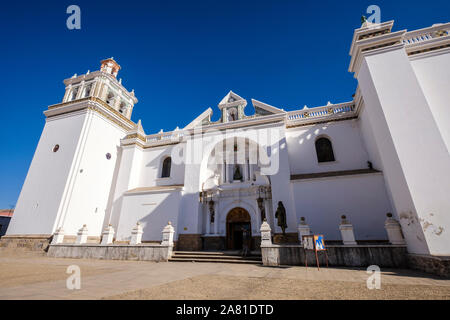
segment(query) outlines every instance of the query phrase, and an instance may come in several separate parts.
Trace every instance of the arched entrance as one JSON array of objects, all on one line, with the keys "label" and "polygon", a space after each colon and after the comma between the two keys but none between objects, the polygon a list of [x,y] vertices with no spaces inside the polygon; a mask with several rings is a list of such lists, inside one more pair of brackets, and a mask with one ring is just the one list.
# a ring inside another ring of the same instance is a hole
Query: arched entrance
[{"label": "arched entrance", "polygon": [[249,213],[244,208],[236,207],[229,212],[226,219],[227,239],[226,238],[227,249],[236,250],[242,249],[244,241],[244,230],[248,231],[247,232],[247,244],[250,249],[251,242],[251,218]]}]

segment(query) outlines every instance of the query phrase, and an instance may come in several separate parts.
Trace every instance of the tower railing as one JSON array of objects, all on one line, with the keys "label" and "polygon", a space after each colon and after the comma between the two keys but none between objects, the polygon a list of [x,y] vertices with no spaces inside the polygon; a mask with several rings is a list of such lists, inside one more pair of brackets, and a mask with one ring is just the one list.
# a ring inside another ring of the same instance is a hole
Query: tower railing
[{"label": "tower railing", "polygon": [[447,24],[442,24],[417,30],[406,32],[403,39],[403,43],[407,46],[428,41],[437,38],[450,35],[450,23],[445,23]]},{"label": "tower railing", "polygon": [[287,121],[289,125],[294,124],[298,122],[309,122],[308,120],[316,121],[322,119],[341,117],[350,117],[355,116],[355,105],[354,101],[338,104],[334,104],[320,107],[310,108],[304,108],[300,110],[293,111],[287,112]]}]

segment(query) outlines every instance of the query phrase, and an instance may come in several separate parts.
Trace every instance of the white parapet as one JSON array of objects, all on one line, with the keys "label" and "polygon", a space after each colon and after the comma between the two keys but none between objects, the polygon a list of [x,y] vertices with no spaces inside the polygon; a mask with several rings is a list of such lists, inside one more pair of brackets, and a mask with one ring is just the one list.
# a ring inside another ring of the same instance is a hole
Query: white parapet
[{"label": "white parapet", "polygon": [[106,245],[111,244],[113,243],[114,235],[114,229],[111,224],[103,231],[102,236],[101,246],[102,245]]},{"label": "white parapet", "polygon": [[355,245],[357,244],[355,240],[353,228],[353,225],[347,220],[345,215],[341,215],[341,223],[339,227],[344,245]]},{"label": "white parapet", "polygon": [[53,236],[52,243],[50,244],[59,244],[63,243],[65,233],[62,227],[56,230]]},{"label": "white parapet", "polygon": [[269,225],[265,219],[262,224],[260,229],[261,235],[261,247],[265,246],[269,246],[272,245],[271,233],[271,229]]},{"label": "white parapet", "polygon": [[310,228],[307,224],[304,217],[301,217],[301,220],[299,225],[298,226],[298,235],[299,241],[302,245],[302,237],[305,235],[310,235]]},{"label": "white parapet", "polygon": [[389,242],[394,245],[405,245],[406,243],[402,233],[401,226],[399,222],[393,218],[391,213],[387,213],[387,218],[385,222],[385,228],[387,232],[388,236]]},{"label": "white parapet", "polygon": [[167,225],[164,228],[162,232],[163,235],[161,245],[173,246],[174,230],[173,225],[172,227],[170,220]]},{"label": "white parapet", "polygon": [[130,243],[130,245],[134,245],[141,244],[142,236],[143,232],[142,227],[138,221],[136,225],[132,230],[132,233]]},{"label": "white parapet", "polygon": [[76,244],[83,244],[87,242],[88,235],[88,231],[86,223],[77,233]]}]

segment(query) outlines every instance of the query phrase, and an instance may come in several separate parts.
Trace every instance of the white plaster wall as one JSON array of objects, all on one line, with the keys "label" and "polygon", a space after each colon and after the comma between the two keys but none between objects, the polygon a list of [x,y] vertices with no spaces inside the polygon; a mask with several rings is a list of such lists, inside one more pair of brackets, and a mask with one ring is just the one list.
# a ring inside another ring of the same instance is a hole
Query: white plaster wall
[{"label": "white plaster wall", "polygon": [[345,214],[354,227],[355,236],[356,240],[384,240],[388,238],[384,228],[384,222],[386,218],[386,213],[391,212],[391,206],[385,190],[383,175],[380,173],[370,174],[313,179],[292,181],[292,186],[295,204],[298,216],[305,218],[313,233],[318,234],[324,234],[326,240],[342,240],[339,229],[340,217]]},{"label": "white plaster wall", "polygon": [[153,186],[184,184],[184,163],[177,163],[172,159],[171,169],[169,178],[161,178],[162,168],[164,159],[171,156],[174,145],[168,145],[159,147],[145,149],[142,155],[142,159],[140,179],[140,186],[144,187]]},{"label": "white plaster wall", "polygon": [[116,234],[116,239],[120,241],[130,240],[132,230],[139,220],[143,229],[142,241],[162,241],[162,230],[170,220],[175,230],[174,240],[178,239],[178,218],[180,207],[180,202],[182,195],[182,190],[175,190],[173,191],[166,191],[134,193],[124,195],[121,209],[121,213]]},{"label": "white plaster wall", "polygon": [[[76,165],[74,173],[72,188],[68,190],[67,208],[63,212],[65,216],[60,223],[67,234],[75,234],[86,223],[90,235],[100,236],[107,207],[117,160],[118,150],[120,139],[125,135],[125,130],[111,123],[96,113],[91,111],[92,118],[90,125],[86,133],[86,139],[85,143],[81,145],[79,152],[80,160]],[[106,158],[107,153],[111,153],[111,160]]]},{"label": "white plaster wall", "polygon": [[[362,141],[358,120],[355,119],[308,126],[304,126],[286,129],[286,135],[289,157],[289,162],[291,174],[313,173],[330,171],[351,170],[367,168],[367,163],[369,157]],[[321,136],[325,136],[331,140],[336,161],[323,163],[318,163],[315,147],[315,141]]]},{"label": "white plaster wall", "polygon": [[140,186],[140,174],[142,167],[142,155],[143,151],[139,146],[134,145],[121,147],[120,146],[116,171],[108,205],[108,210],[103,225],[104,229],[110,223],[117,230],[121,213],[123,196],[126,191],[136,188]]},{"label": "white plaster wall", "polygon": [[372,126],[375,130],[374,135],[379,148],[385,174],[394,203],[405,233],[409,251],[413,253],[449,254],[450,233],[446,232],[450,227],[448,192],[450,188],[450,164],[448,150],[408,57],[401,46],[390,50],[384,49],[377,54],[369,54],[365,57],[358,75],[358,79]]},{"label": "white plaster wall", "polygon": [[450,92],[450,48],[445,48],[443,52],[439,51],[419,55],[412,60],[411,64],[422,89],[438,127],[446,144],[448,150],[450,150],[450,114],[449,110]]},{"label": "white plaster wall", "polygon": [[[7,235],[20,234],[52,234],[54,230],[58,212],[61,201],[67,182],[79,141],[81,133],[86,123],[86,113],[79,113],[68,116],[58,117],[47,119],[17,203],[13,217],[7,231]],[[56,153],[52,151],[53,147],[57,144],[61,145],[59,149]]]},{"label": "white plaster wall", "polygon": [[[290,178],[291,174],[290,170],[289,147],[286,137],[286,132],[283,126],[281,137],[278,146],[272,147],[270,152],[274,155],[278,156],[279,168],[277,172],[270,176],[272,195],[272,211],[274,215],[278,207],[278,202],[281,201],[286,211],[286,221],[287,225],[286,232],[297,232],[296,226],[298,219],[294,203],[294,199],[290,191]],[[280,233],[282,232],[281,228],[277,225],[277,220],[271,216],[271,221],[275,221],[272,231],[274,233]]]},{"label": "white plaster wall", "polygon": [[359,125],[362,138],[364,146],[367,151],[369,161],[371,161],[373,165],[374,169],[378,170],[383,171],[382,161],[381,160],[378,147],[375,139],[373,134],[373,130],[372,126],[368,117],[367,111],[365,106],[363,105],[361,110],[359,114],[359,118],[358,125]]}]

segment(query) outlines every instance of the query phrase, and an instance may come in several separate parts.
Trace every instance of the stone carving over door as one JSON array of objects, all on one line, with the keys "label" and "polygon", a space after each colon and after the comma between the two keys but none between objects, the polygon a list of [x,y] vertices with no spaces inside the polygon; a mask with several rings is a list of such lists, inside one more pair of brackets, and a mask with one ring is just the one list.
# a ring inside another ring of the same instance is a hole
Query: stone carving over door
[{"label": "stone carving over door", "polygon": [[251,220],[249,213],[245,209],[241,208],[235,208],[231,210],[227,216],[227,221],[228,223],[237,222],[250,222]]}]

